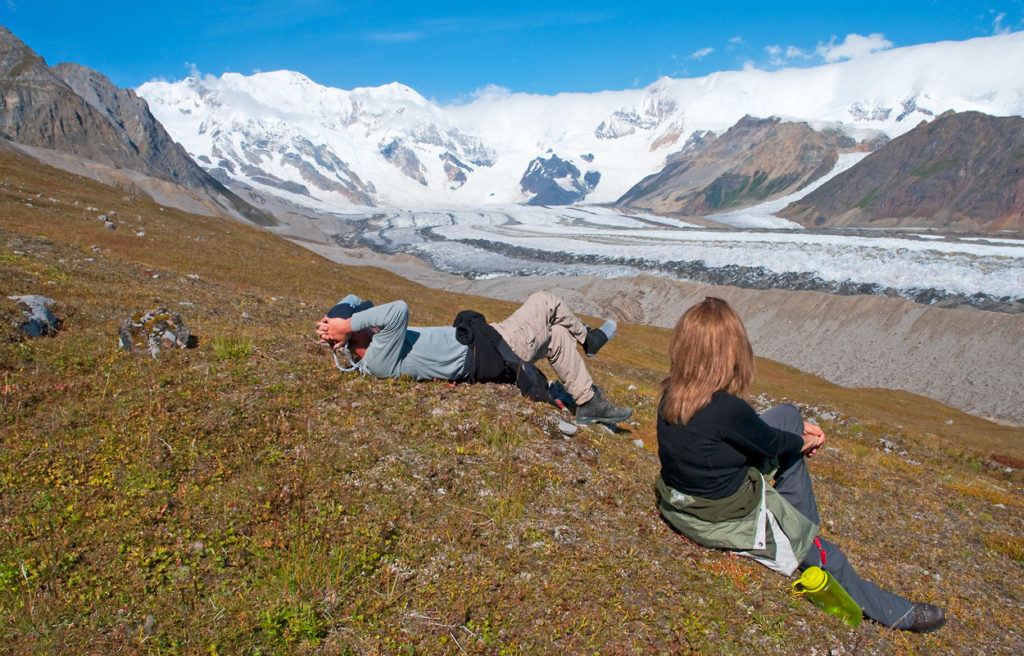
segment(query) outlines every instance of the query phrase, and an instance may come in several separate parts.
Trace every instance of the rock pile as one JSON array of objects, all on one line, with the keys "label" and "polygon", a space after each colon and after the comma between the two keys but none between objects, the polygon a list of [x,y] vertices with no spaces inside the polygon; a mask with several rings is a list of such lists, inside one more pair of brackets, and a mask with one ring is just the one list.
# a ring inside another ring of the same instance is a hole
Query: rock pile
[{"label": "rock pile", "polygon": [[194,348],[198,343],[198,339],[184,323],[178,313],[173,313],[164,307],[155,309],[137,312],[130,318],[122,321],[118,329],[120,344],[123,349],[132,353],[147,353],[155,359],[159,354],[161,347],[180,348]]}]

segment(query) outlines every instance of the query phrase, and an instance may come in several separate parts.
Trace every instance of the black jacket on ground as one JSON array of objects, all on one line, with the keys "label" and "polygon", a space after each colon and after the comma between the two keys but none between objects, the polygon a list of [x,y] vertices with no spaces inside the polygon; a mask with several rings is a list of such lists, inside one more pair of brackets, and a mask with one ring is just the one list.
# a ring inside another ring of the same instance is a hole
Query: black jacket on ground
[{"label": "black jacket on ground", "polygon": [[457,315],[453,323],[456,330],[456,339],[470,348],[471,354],[470,382],[495,382],[516,384],[523,395],[531,400],[556,404],[548,391],[548,381],[536,366],[519,358],[481,313],[465,309]]}]

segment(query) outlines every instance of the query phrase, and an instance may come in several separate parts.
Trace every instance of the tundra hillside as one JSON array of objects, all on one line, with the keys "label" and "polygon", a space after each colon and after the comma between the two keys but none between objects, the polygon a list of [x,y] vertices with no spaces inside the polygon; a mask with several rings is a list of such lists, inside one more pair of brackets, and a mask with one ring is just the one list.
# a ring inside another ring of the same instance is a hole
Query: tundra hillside
[{"label": "tundra hillside", "polygon": [[[590,426],[567,440],[557,431],[557,410],[522,400],[509,386],[383,381],[339,373],[311,335],[315,319],[349,290],[379,301],[406,298],[418,323],[442,323],[467,306],[501,317],[515,304],[433,291],[371,267],[342,267],[254,227],[180,212],[9,154],[0,154],[0,279],[4,293],[0,347],[0,652],[48,654],[248,653],[397,654],[740,654],[1007,654],[1024,652],[1024,500],[1020,453],[1024,430],[993,424],[910,394],[880,390],[848,390],[761,359],[754,401],[761,406],[794,398],[832,437],[811,465],[828,536],[842,546],[865,575],[912,598],[943,605],[951,621],[931,636],[896,633],[866,622],[854,629],[788,593],[790,581],[756,564],[699,547],[669,530],[654,508],[654,424],[659,382],[666,372],[667,330],[627,324],[591,364],[613,398],[635,407],[634,422],[621,434]],[[200,340],[197,348],[136,357],[119,350],[116,333],[120,320],[157,306],[178,312]],[[55,337],[25,339],[18,328],[21,312],[5,297],[26,294],[52,297],[63,327]]]}]

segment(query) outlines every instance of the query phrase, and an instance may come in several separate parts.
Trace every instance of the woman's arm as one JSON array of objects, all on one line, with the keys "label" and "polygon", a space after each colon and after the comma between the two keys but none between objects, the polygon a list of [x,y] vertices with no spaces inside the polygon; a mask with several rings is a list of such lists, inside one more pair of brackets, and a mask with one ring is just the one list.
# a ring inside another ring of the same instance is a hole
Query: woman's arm
[{"label": "woman's arm", "polygon": [[786,454],[800,453],[804,451],[809,439],[813,442],[817,437],[804,437],[775,428],[764,422],[752,407],[743,400],[728,394],[722,393],[717,395],[714,400],[718,422],[725,440],[741,451],[765,458],[771,458]]}]

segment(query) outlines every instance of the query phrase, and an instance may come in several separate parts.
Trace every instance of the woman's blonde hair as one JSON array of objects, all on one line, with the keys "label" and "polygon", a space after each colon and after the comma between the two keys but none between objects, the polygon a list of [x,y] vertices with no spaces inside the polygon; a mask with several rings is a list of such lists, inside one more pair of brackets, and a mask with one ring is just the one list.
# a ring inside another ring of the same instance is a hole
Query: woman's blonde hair
[{"label": "woman's blonde hair", "polygon": [[676,324],[669,347],[670,373],[663,383],[662,415],[669,424],[686,424],[697,411],[709,403],[714,393],[722,390],[735,395],[742,395],[748,391],[754,375],[754,362],[752,349],[741,319],[725,300],[708,296],[701,302],[687,310]]}]

